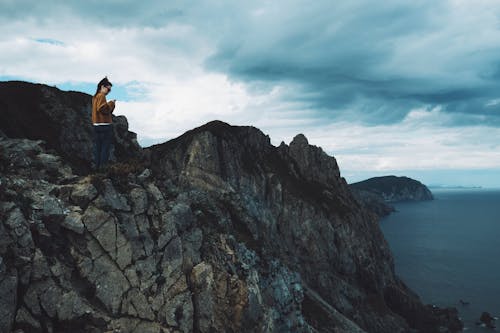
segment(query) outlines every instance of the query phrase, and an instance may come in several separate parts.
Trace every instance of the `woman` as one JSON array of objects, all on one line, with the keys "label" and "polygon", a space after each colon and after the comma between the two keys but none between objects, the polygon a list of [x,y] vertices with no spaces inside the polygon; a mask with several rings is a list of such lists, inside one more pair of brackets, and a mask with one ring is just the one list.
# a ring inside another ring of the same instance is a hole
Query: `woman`
[{"label": "woman", "polygon": [[106,101],[106,96],[111,90],[112,85],[106,77],[98,83],[96,92],[92,100],[92,120],[94,131],[94,154],[95,168],[98,170],[102,169],[108,162],[111,142],[113,133],[112,124],[112,113],[115,107],[116,100]]}]

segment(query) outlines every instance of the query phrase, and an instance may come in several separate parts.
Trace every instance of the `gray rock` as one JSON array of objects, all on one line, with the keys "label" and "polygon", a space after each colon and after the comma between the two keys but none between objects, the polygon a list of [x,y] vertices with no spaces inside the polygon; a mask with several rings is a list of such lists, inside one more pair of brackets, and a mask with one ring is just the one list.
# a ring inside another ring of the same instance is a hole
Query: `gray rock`
[{"label": "gray rock", "polygon": [[16,312],[17,298],[17,291],[18,281],[16,272],[12,272],[4,277],[0,281],[0,332],[10,332],[12,328],[15,317]]},{"label": "gray rock", "polygon": [[163,250],[163,249],[173,238],[177,236],[177,230],[175,226],[175,222],[173,218],[172,218],[170,214],[163,214],[161,217],[161,232],[158,238],[158,240],[157,245],[159,250]]},{"label": "gray rock", "polygon": [[198,318],[197,325],[198,325],[197,330],[202,333],[207,332],[212,332],[214,329],[215,302],[214,297],[215,297],[214,290],[215,285],[213,271],[211,265],[203,262],[193,267],[191,274],[191,282],[193,283],[194,289],[193,303],[195,311],[194,315]]},{"label": "gray rock", "polygon": [[163,212],[165,208],[164,197],[162,193],[157,186],[153,183],[149,183],[146,185],[146,189],[148,193],[152,198],[153,202],[155,202],[160,210],[162,212]]},{"label": "gray rock", "polygon": [[35,249],[35,254],[33,259],[33,263],[32,278],[31,276],[32,281],[40,281],[45,279],[51,277],[51,272],[48,265],[45,257],[41,251],[39,248]]},{"label": "gray rock", "polygon": [[37,321],[29,312],[25,307],[20,307],[18,311],[17,312],[15,321],[17,326],[23,327],[29,330],[29,332],[33,332],[40,333],[42,332],[42,328],[40,322]]},{"label": "gray rock", "polygon": [[203,239],[203,234],[201,228],[194,228],[193,230],[186,234],[182,236],[183,252],[183,257],[184,261],[183,265],[184,267],[184,271],[190,271],[192,267],[200,263],[201,261],[200,249],[202,245]]},{"label": "gray rock", "polygon": [[117,263],[121,270],[130,264],[132,259],[132,247],[123,234],[117,224],[114,217],[108,214],[103,211],[91,206],[86,211],[82,219],[85,226],[98,242],[110,257],[113,260]]},{"label": "gray rock", "polygon": [[61,226],[78,234],[83,234],[84,230],[84,225],[82,221],[82,216],[80,213],[76,212],[70,212],[69,214],[65,216],[64,220],[61,222]]},{"label": "gray rock", "polygon": [[4,260],[0,255],[0,280],[2,280],[5,276],[7,268],[4,262]]},{"label": "gray rock", "polygon": [[108,204],[111,209],[123,211],[131,211],[131,209],[127,202],[125,196],[116,191],[110,179],[103,179],[104,190],[104,194],[103,194],[105,202]]},{"label": "gray rock", "polygon": [[88,231],[92,233],[101,227],[107,221],[112,219],[112,216],[108,213],[104,211],[93,206],[90,206],[85,212],[82,218],[82,221]]},{"label": "gray rock", "polygon": [[87,315],[93,312],[92,308],[83,300],[81,298],[75,291],[70,291],[65,293],[61,296],[56,308],[57,313],[57,317],[59,320],[68,322],[83,317],[81,316]]},{"label": "gray rock", "polygon": [[27,224],[26,220],[21,211],[19,208],[15,208],[15,209],[11,211],[7,214],[7,218],[4,223],[12,230],[14,231],[19,230],[19,232],[17,232],[22,234],[23,230],[24,231],[23,227]]},{"label": "gray rock", "polygon": [[156,280],[158,276],[156,275],[157,271],[157,262],[153,256],[149,256],[144,259],[136,261],[135,264],[136,273],[139,278],[140,282],[140,290],[146,290],[155,284]]},{"label": "gray rock", "polygon": [[290,144],[288,152],[293,159],[297,164],[299,171],[303,177],[310,181],[336,186],[341,185],[340,172],[335,158],[329,156],[319,147],[309,145],[305,135],[299,134],[293,140]]},{"label": "gray rock", "polygon": [[139,233],[139,237],[142,241],[144,251],[146,256],[149,256],[153,254],[154,248],[155,245],[150,233],[150,227],[148,219],[146,215],[142,214],[143,215],[139,215],[135,216],[135,219],[136,223]]},{"label": "gray rock", "polygon": [[11,246],[15,242],[9,234],[5,226],[4,227],[3,215],[2,217],[2,223],[0,223],[0,255],[4,255]]},{"label": "gray rock", "polygon": [[183,203],[177,203],[172,209],[171,211],[167,213],[167,219],[166,223],[175,224],[177,230],[181,233],[193,225],[195,221],[194,216],[191,209],[187,204]]},{"label": "gray rock", "polygon": [[137,227],[136,221],[132,213],[119,213],[118,216],[119,217],[118,221],[119,225],[118,226],[121,231],[124,235],[127,240],[130,246],[132,254],[132,260],[136,261],[146,255],[145,252],[143,240],[143,235],[141,235]]},{"label": "gray rock", "polygon": [[38,292],[39,292],[38,284],[29,284],[28,289],[25,293],[23,297],[23,299],[24,303],[31,313],[35,315],[36,316],[40,316],[42,312],[41,311]]},{"label": "gray rock", "polygon": [[134,214],[136,214],[136,215],[145,213],[148,203],[147,194],[145,190],[141,188],[134,188],[130,193],[130,198],[133,209]]},{"label": "gray rock", "polygon": [[165,330],[167,329],[160,327],[162,326],[157,323],[145,322],[140,322],[135,328],[135,330],[131,333],[154,333],[169,332]]},{"label": "gray rock", "polygon": [[40,219],[53,221],[57,221],[61,220],[64,216],[64,209],[63,205],[60,200],[46,193],[42,193],[34,193],[31,197],[34,201],[32,207],[35,211],[36,218]]},{"label": "gray rock", "polygon": [[192,332],[193,314],[193,306],[191,298],[191,294],[189,292],[185,292],[176,295],[172,298],[168,300],[162,311],[161,311],[165,321],[170,326],[178,327],[181,332]]},{"label": "gray rock", "polygon": [[96,198],[98,193],[96,188],[90,183],[87,180],[86,182],[75,184],[71,193],[70,197],[73,203],[83,208],[86,208],[90,202]]},{"label": "gray rock", "polygon": [[179,237],[175,237],[165,248],[163,252],[163,255],[160,266],[162,271],[162,276],[166,278],[166,284],[171,285],[175,283],[179,277],[182,271],[183,258],[182,245],[181,239]]},{"label": "gray rock", "polygon": [[[102,256],[95,260],[92,269],[86,276],[87,278],[96,288],[95,293],[96,297],[102,302],[111,313],[115,315],[119,313],[122,298],[125,292],[130,288],[130,284],[124,275],[108,257]],[[82,267],[82,274],[85,269]]]},{"label": "gray rock", "polygon": [[124,299],[122,306],[122,313],[135,317],[150,320],[154,320],[155,318],[154,314],[144,294],[140,292],[140,290],[136,288],[132,288],[127,294]]},{"label": "gray rock", "polygon": [[144,182],[151,177],[152,174],[150,169],[145,169],[138,177],[138,179],[142,182]]},{"label": "gray rock", "polygon": [[63,292],[54,282],[53,280],[47,280],[40,284],[39,283],[40,288],[37,292],[39,296],[41,306],[45,312],[51,318],[57,318],[57,312],[58,304],[62,298]]}]

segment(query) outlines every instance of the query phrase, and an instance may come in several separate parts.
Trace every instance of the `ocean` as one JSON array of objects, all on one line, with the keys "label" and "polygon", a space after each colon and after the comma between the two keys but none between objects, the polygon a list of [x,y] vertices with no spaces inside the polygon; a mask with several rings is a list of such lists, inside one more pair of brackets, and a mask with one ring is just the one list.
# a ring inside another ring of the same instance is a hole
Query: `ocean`
[{"label": "ocean", "polygon": [[[425,304],[434,304],[441,307],[453,306],[457,308],[465,327],[464,332],[492,332],[488,329],[475,325],[484,310],[496,318],[500,316],[500,190],[474,189],[431,189],[435,201],[397,203],[394,208],[398,211],[381,220],[381,227],[394,255],[396,272],[410,288],[419,294]],[[500,327],[500,319],[495,324]],[[464,305],[459,300],[469,303]]]}]

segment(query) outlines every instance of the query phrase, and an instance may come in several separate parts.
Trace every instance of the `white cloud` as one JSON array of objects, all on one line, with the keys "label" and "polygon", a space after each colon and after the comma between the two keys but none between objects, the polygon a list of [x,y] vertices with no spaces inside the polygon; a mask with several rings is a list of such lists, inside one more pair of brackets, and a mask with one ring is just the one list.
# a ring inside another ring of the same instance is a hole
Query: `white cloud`
[{"label": "white cloud", "polygon": [[[117,113],[127,115],[131,129],[145,142],[173,138],[210,120],[218,119],[237,125],[253,125],[263,130],[277,146],[282,140],[289,143],[296,134],[303,132],[311,142],[336,157],[343,171],[451,168],[455,169],[500,168],[498,141],[500,130],[493,125],[485,125],[491,118],[466,104],[460,114],[451,112],[444,104],[455,99],[445,94],[451,90],[468,88],[487,91],[479,103],[491,112],[499,103],[496,93],[491,93],[498,64],[500,32],[497,24],[500,8],[495,1],[412,2],[390,1],[375,7],[366,1],[318,2],[292,1],[286,8],[275,2],[238,3],[232,2],[200,2],[195,5],[176,2],[168,5],[158,2],[145,6],[134,1],[117,9],[109,22],[104,14],[90,17],[90,13],[98,8],[111,12],[114,6],[95,1],[82,6],[76,2],[57,8],[33,3],[33,10],[24,18],[24,11],[30,9],[29,1],[23,1],[19,9],[0,10],[0,50],[0,75],[51,84],[70,82],[95,83],[106,74],[116,86],[133,85],[136,93],[130,101],[118,101]],[[393,122],[385,125],[370,126],[357,121],[364,116],[373,123]],[[434,95],[444,94],[446,101],[424,101]]]},{"label": "white cloud", "polygon": [[311,143],[320,146],[327,152],[335,156],[341,168],[349,173],[368,170],[379,171],[402,170],[463,169],[489,169],[500,168],[500,155],[498,139],[500,135],[500,128],[485,125],[449,127],[445,125],[450,115],[435,108],[427,111],[423,110],[412,110],[403,122],[391,125],[367,126],[356,125],[349,123],[341,123],[314,129],[308,129],[306,135]]}]

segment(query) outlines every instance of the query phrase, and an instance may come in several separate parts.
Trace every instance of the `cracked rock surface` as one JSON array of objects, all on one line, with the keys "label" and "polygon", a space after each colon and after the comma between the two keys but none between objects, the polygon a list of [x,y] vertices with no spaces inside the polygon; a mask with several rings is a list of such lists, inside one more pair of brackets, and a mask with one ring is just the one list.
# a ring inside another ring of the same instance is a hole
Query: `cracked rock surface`
[{"label": "cracked rock surface", "polygon": [[[103,174],[75,177],[61,159],[55,156],[48,158],[43,142],[9,138],[0,139],[1,176],[0,211],[3,220],[0,226],[0,332],[207,332],[254,332],[257,327],[261,332],[289,329],[299,332],[313,332],[300,313],[302,289],[294,287],[298,282],[297,275],[278,262],[273,263],[280,275],[263,277],[257,254],[235,239],[231,234],[217,231],[207,220],[204,210],[213,208],[209,198],[199,191],[194,196],[204,196],[204,207],[178,190],[161,191],[152,178],[127,175],[131,182],[115,186],[115,180]],[[44,161],[56,164],[57,175],[44,173]],[[36,164],[39,169],[33,170],[31,166]]]}]

